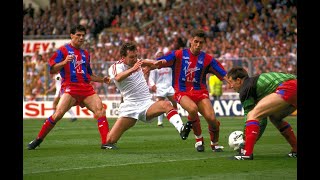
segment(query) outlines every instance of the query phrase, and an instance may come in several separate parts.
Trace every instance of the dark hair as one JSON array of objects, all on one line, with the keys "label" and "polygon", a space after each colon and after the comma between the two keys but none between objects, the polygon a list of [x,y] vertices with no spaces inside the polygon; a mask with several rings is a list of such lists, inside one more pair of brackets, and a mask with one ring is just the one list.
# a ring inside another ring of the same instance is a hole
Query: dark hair
[{"label": "dark hair", "polygon": [[128,51],[133,51],[137,50],[137,47],[135,43],[133,42],[126,42],[123,44],[122,45],[120,49],[120,56],[123,57],[123,56],[126,57],[127,55],[127,51],[130,50]]},{"label": "dark hair", "polygon": [[84,26],[80,25],[75,25],[77,26],[73,26],[70,30],[70,34],[75,34],[77,32],[85,32],[86,34],[86,28]]},{"label": "dark hair", "polygon": [[231,68],[227,74],[227,77],[232,77],[233,80],[236,80],[238,78],[242,79],[250,76],[248,75],[247,71],[244,68],[240,67],[233,67],[232,70]]},{"label": "dark hair", "polygon": [[193,30],[191,34],[192,38],[196,37],[205,38],[206,38],[206,34],[204,30],[200,29],[195,29],[197,30]]}]

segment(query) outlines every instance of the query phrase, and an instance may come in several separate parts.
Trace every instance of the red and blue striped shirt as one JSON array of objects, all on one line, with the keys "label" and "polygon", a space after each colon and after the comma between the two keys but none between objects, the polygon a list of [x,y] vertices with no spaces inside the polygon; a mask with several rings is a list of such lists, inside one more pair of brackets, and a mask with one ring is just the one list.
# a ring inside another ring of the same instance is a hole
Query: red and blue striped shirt
[{"label": "red and blue striped shirt", "polygon": [[70,44],[66,44],[66,45],[60,47],[53,55],[49,60],[49,63],[50,69],[54,64],[62,62],[67,56],[68,55],[74,55],[75,58],[67,64],[60,70],[60,74],[62,78],[62,83],[90,83],[91,80],[92,70],[90,66],[90,57],[89,52],[83,49],[78,49],[74,47]]},{"label": "red and blue striped shirt", "polygon": [[221,81],[227,73],[221,63],[211,56],[202,51],[196,56],[191,53],[190,49],[181,49],[179,50],[174,50],[159,58],[156,60],[164,59],[168,62],[162,67],[171,67],[173,71],[172,85],[176,92],[184,92],[194,90],[203,90],[207,89],[206,79],[206,75],[209,73],[215,74]]}]

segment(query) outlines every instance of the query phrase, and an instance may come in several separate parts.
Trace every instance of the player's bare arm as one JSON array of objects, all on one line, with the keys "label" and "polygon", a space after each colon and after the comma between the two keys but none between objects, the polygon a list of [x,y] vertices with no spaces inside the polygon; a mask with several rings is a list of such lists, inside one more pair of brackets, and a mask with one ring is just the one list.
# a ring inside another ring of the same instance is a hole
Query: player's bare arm
[{"label": "player's bare arm", "polygon": [[168,62],[164,59],[161,60],[159,60],[155,61],[153,65],[158,69],[166,66],[163,66]]},{"label": "player's bare arm", "polygon": [[53,74],[59,73],[60,69],[61,69],[67,64],[74,59],[74,55],[68,55],[64,60],[60,62],[53,65],[50,70],[50,73]]},{"label": "player's bare arm", "polygon": [[109,78],[111,77],[106,76],[104,77],[100,77],[93,74],[91,76],[91,81],[104,83],[109,84],[111,79]]},{"label": "player's bare arm", "polygon": [[119,82],[120,82],[125,79],[133,73],[139,70],[140,68],[141,70],[141,66],[143,63],[143,61],[137,61],[134,65],[134,66],[129,69],[122,72],[118,74],[114,77],[114,80],[118,81]]},{"label": "player's bare arm", "polygon": [[156,60],[148,59],[147,59],[140,60],[143,62],[142,66],[146,66],[150,69],[149,70],[157,69],[158,67],[159,66],[155,63],[159,62]]}]

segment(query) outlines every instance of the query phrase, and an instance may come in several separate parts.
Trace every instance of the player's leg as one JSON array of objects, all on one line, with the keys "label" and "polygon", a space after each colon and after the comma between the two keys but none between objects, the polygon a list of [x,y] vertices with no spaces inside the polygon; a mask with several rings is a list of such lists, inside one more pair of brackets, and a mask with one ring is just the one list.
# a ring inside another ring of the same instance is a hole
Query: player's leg
[{"label": "player's leg", "polygon": [[281,134],[291,146],[291,151],[288,155],[291,157],[297,157],[297,140],[294,132],[290,124],[286,121],[283,119],[293,113],[296,109],[294,106],[289,106],[289,107],[281,111],[270,116],[270,120],[279,131]]},{"label": "player's leg", "polygon": [[117,147],[115,145],[125,131],[126,131],[130,128],[134,126],[137,120],[133,118],[127,117],[119,117],[116,121],[112,128],[111,129],[107,137],[107,142],[104,146],[105,148],[103,149],[117,149]]},{"label": "player's leg", "polygon": [[58,103],[56,110],[53,115],[52,115],[47,119],[45,120],[39,133],[38,134],[37,138],[29,143],[27,148],[30,150],[35,148],[40,145],[40,144],[44,139],[49,132],[53,129],[56,124],[64,115],[68,110],[69,109],[75,104],[76,101],[70,94],[64,93]]},{"label": "player's leg", "polygon": [[208,129],[210,136],[210,145],[212,149],[212,151],[217,152],[222,152],[223,146],[219,146],[219,137],[220,127],[220,123],[216,118],[214,110],[211,102],[208,98],[204,98],[198,102],[198,105],[199,111],[208,123]]},{"label": "player's leg", "polygon": [[175,109],[178,109],[176,100],[174,99],[173,95],[169,95],[171,96],[167,96],[167,98],[171,103]]},{"label": "player's leg", "polygon": [[54,109],[53,114],[56,110],[56,108],[60,99],[60,96],[58,96],[54,98],[53,103],[53,111]]},{"label": "player's leg", "polygon": [[180,106],[188,112],[188,120],[186,124],[184,125],[183,134],[183,135],[186,140],[191,130],[191,128],[193,129],[195,136],[201,136],[201,130],[200,121],[198,115],[198,107],[196,103],[189,97],[186,95],[185,95],[180,98],[174,98],[180,100],[179,102]]},{"label": "player's leg", "polygon": [[181,133],[181,131],[183,128],[183,123],[180,116],[177,111],[178,110],[174,108],[169,101],[158,101],[154,103],[147,109],[146,114],[146,120],[148,121],[164,113],[168,114],[167,115],[167,118],[172,125],[176,128],[179,133]]},{"label": "player's leg", "polygon": [[[163,122],[164,114],[162,114],[158,116],[158,121],[157,126],[162,127],[163,127]],[[158,96],[157,98],[156,96],[156,101],[161,101],[165,100],[165,97]]]},{"label": "player's leg", "polygon": [[247,119],[245,129],[245,144],[244,151],[241,153],[245,156],[243,157],[238,156],[236,157],[235,155],[235,158],[239,157],[241,159],[247,158],[248,160],[251,156],[252,157],[254,146],[258,137],[260,133],[260,125],[259,121],[264,118],[283,110],[290,106],[286,101],[282,99],[282,97],[275,93],[272,93],[261,99],[257,104],[254,109],[249,112],[247,116]]},{"label": "player's leg", "polygon": [[103,107],[102,101],[98,95],[96,94],[94,94],[87,97],[83,100],[84,105],[91,111],[93,112],[94,116],[97,120],[97,124],[101,139],[101,142],[102,146],[107,143],[107,137],[109,130],[109,126],[108,121],[106,115],[105,109]]},{"label": "player's leg", "polygon": [[284,82],[279,85],[274,93],[270,94],[259,101],[253,110],[249,112],[247,116],[246,129],[245,145],[244,152],[245,155],[251,155],[253,152],[254,145],[257,139],[260,130],[259,121],[263,118],[269,116],[278,114],[280,112],[285,114],[290,112],[290,106],[297,107],[297,80],[289,80]]}]

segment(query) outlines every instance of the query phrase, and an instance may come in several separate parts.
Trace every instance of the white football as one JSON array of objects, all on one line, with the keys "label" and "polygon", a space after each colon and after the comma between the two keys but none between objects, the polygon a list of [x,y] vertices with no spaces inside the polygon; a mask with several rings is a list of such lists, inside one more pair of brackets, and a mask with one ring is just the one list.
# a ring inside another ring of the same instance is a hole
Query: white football
[{"label": "white football", "polygon": [[243,136],[243,132],[238,130],[237,131],[233,131],[229,136],[228,143],[231,149],[233,149],[235,151],[239,149],[240,148],[240,144],[244,143]]}]

